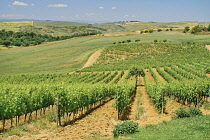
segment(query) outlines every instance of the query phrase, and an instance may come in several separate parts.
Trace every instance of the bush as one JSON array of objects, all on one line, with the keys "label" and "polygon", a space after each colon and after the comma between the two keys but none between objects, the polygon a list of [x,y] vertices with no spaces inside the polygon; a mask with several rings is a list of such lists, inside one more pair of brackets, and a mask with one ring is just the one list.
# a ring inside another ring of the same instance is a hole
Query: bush
[{"label": "bush", "polygon": [[163,40],[164,43],[168,41],[167,40]]},{"label": "bush", "polygon": [[158,41],[159,40],[154,40],[154,43],[157,43]]},{"label": "bush", "polygon": [[206,69],[206,73],[210,73],[210,67]]},{"label": "bush", "polygon": [[185,108],[180,108],[176,110],[176,116],[175,114],[174,118],[179,118],[192,117],[202,115],[202,113],[198,108],[194,107],[189,107],[191,108],[183,109]]},{"label": "bush", "polygon": [[194,107],[191,107],[187,109],[188,114],[189,112],[190,117],[198,116],[202,115],[202,113],[198,108]]},{"label": "bush", "polygon": [[115,138],[119,137],[119,135],[124,134],[135,133],[137,131],[138,127],[138,123],[136,122],[130,121],[127,121],[123,122],[119,124],[118,124],[114,127],[113,134]]}]

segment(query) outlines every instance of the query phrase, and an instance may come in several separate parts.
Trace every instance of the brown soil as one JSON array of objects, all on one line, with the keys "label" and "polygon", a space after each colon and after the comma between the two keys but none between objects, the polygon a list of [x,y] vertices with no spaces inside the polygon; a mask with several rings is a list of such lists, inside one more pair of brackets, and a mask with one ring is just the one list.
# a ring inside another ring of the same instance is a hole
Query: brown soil
[{"label": "brown soil", "polygon": [[149,81],[155,83],[155,81],[149,69],[145,69],[146,73],[146,77],[147,76]]},{"label": "brown soil", "polygon": [[[139,86],[138,85],[137,90],[140,90],[142,105],[141,105],[144,109],[144,113],[141,115],[140,120],[135,121],[138,122],[140,127],[142,127],[149,124],[157,124],[163,121],[170,121],[171,119],[171,114],[162,114],[158,113],[157,109],[154,108],[154,105],[146,92],[146,90],[145,86]],[[139,84],[142,85],[144,85],[144,83]]]},{"label": "brown soil", "polygon": [[206,47],[210,52],[210,45],[206,45]]},{"label": "brown soil", "polygon": [[156,69],[157,68],[153,68],[154,72],[156,73],[160,80],[166,83],[168,82],[160,75]]},{"label": "brown soil", "polygon": [[103,50],[104,49],[101,49],[97,51],[91,55],[85,65],[84,65],[82,69],[86,67],[90,66],[95,63]]},{"label": "brown soil", "polygon": [[40,134],[36,135],[24,134],[24,136],[11,136],[6,139],[13,140],[20,140],[18,139],[25,140],[30,140],[28,139],[37,140],[37,139],[44,140],[48,140],[46,139],[53,140],[70,140],[89,139],[93,139],[100,136],[101,137],[112,137],[112,133],[114,126],[120,121],[116,121],[117,119],[117,112],[115,108],[113,107],[114,101],[115,100],[111,100],[104,105],[100,107],[84,118],[75,122],[75,123],[57,129],[53,131],[47,130],[42,130]]},{"label": "brown soil", "polygon": [[124,74],[119,80],[118,83],[119,83],[124,80],[125,76],[127,75],[129,71],[127,69],[126,71],[125,69]]}]

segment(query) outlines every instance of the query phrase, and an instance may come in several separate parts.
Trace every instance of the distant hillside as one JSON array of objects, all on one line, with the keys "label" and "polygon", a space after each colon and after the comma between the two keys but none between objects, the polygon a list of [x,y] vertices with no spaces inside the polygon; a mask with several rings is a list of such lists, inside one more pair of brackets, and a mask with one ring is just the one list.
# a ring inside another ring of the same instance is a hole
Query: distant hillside
[{"label": "distant hillside", "polygon": [[48,26],[59,27],[74,26],[78,27],[79,26],[86,26],[89,24],[85,23],[72,22],[64,21],[34,21],[34,26]]},{"label": "distant hillside", "polygon": [[34,19],[0,19],[0,22],[13,22],[26,21],[34,21]]},{"label": "distant hillside", "polygon": [[187,26],[191,27],[195,26],[199,24],[201,25],[208,26],[210,23],[210,22],[204,22],[206,23],[201,22],[200,23],[198,22],[194,22],[196,23],[188,21],[187,21],[184,21],[180,22],[118,22],[120,23],[117,23],[126,29],[130,31],[134,31],[146,29],[153,28],[155,29],[160,28],[165,29],[170,28],[179,29],[183,29]]},{"label": "distant hillside", "polygon": [[22,21],[17,22],[1,22],[0,25],[0,29],[6,29],[7,31],[11,30],[17,32],[17,31],[28,32],[32,32],[40,34],[44,34],[56,36],[69,36],[77,34],[89,33],[100,34],[108,33],[121,32],[128,32],[129,30],[113,22],[113,23],[92,24],[85,23],[81,23],[64,21],[63,21]]},{"label": "distant hillside", "polygon": [[183,30],[186,26],[193,27],[199,24],[200,25],[208,26],[210,24],[209,22],[203,23],[195,22],[197,23],[185,21],[183,22],[113,22],[96,24],[80,23],[76,22],[60,21],[20,21],[18,22],[0,22],[0,29],[12,30],[13,31],[32,32],[40,34],[44,34],[56,36],[69,36],[77,34],[89,33],[100,34],[110,33],[123,32],[133,32],[146,29],[150,29],[151,28],[156,29],[160,28],[164,30],[171,28],[175,30]]},{"label": "distant hillside", "polygon": [[122,32],[128,32],[129,30],[122,26],[117,24],[118,23],[111,22],[109,23],[105,23],[97,24],[93,24],[93,27],[95,27],[107,29],[108,30],[103,33],[107,33]]}]

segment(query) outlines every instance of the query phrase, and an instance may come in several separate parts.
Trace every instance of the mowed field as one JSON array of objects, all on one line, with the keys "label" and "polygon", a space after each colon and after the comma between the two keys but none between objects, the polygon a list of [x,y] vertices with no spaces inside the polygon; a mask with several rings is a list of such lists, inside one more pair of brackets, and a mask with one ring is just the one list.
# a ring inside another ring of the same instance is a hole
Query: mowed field
[{"label": "mowed field", "polygon": [[35,74],[50,73],[66,73],[77,70],[83,66],[87,61],[90,55],[99,49],[101,49],[113,44],[113,42],[120,42],[125,41],[129,39],[133,42],[138,39],[142,42],[149,42],[153,43],[155,39],[159,41],[166,39],[168,42],[177,44],[190,42],[193,43],[210,44],[210,36],[206,35],[197,35],[185,34],[177,32],[155,32],[151,34],[142,34],[122,36],[112,37],[113,36],[105,37],[98,37],[94,36],[75,38],[60,42],[49,45],[44,46],[44,45],[34,47],[18,48],[0,51],[0,75],[11,74],[16,74],[31,73]]}]

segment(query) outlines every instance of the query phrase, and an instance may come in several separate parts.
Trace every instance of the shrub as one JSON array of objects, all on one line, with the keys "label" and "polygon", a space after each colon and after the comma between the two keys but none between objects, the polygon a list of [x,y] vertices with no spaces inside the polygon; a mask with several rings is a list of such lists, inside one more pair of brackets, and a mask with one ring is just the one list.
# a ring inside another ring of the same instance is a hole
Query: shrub
[{"label": "shrub", "polygon": [[154,40],[154,43],[157,43],[158,41],[159,40]]},{"label": "shrub", "polygon": [[198,108],[194,107],[189,107],[191,108],[183,109],[185,108],[180,108],[176,110],[176,116],[175,114],[174,118],[179,118],[192,117],[202,115],[202,113]]},{"label": "shrub", "polygon": [[163,42],[167,42],[167,40],[163,40]]},{"label": "shrub", "polygon": [[206,69],[206,73],[210,73],[210,67]]},{"label": "shrub", "polygon": [[126,122],[121,122],[123,123],[118,124],[114,127],[113,134],[115,138],[120,137],[118,136],[122,134],[135,133],[137,131],[138,127],[138,123],[137,122],[129,121],[124,121]]},{"label": "shrub", "polygon": [[189,117],[191,116],[187,113],[186,109],[182,108],[180,108],[176,110],[176,114],[175,118],[182,118]]},{"label": "shrub", "polygon": [[192,117],[202,115],[202,112],[197,108],[195,107],[191,107],[187,109],[188,114],[189,112],[190,117]]}]

